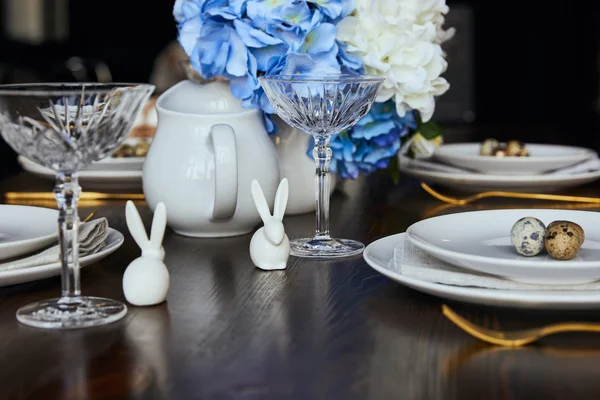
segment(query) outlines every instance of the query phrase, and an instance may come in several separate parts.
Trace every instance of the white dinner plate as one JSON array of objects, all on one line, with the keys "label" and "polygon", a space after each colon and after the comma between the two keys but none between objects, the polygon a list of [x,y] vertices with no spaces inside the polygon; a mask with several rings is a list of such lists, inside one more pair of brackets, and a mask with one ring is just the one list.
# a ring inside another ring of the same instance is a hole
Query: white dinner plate
[{"label": "white dinner plate", "polygon": [[57,240],[58,224],[58,211],[54,209],[38,207],[11,205],[0,205],[0,260],[6,259],[29,253],[42,248]]},{"label": "white dinner plate", "polygon": [[374,269],[383,275],[403,285],[418,291],[446,299],[482,305],[532,309],[569,310],[600,309],[600,291],[543,291],[490,289],[455,286],[433,283],[410,277],[405,276],[395,271],[391,266],[395,246],[402,241],[403,233],[380,239],[368,245],[363,254],[364,259]]},{"label": "white dinner plate", "polygon": [[506,157],[484,156],[479,155],[481,143],[460,143],[456,144],[445,144],[439,147],[435,152],[434,158],[443,163],[487,174],[508,175],[534,175],[563,168],[577,164],[597,156],[597,153],[590,149],[579,147],[557,145],[535,144],[526,144],[530,153],[530,157]]},{"label": "white dinner plate", "polygon": [[600,179],[600,170],[591,172],[585,172],[569,175],[554,174],[536,175],[496,175],[476,173],[441,172],[428,170],[423,168],[414,168],[405,166],[400,168],[403,173],[431,184],[437,184],[444,187],[467,192],[476,192],[500,190],[505,191],[540,193],[550,193],[590,183]]},{"label": "white dinner plate", "polygon": [[[33,267],[7,271],[0,271],[0,287],[24,283],[43,279],[60,275],[61,271],[61,266],[59,262]],[[87,266],[102,259],[115,252],[124,242],[124,236],[119,232],[114,229],[109,228],[107,237],[105,241],[106,247],[102,250],[94,254],[86,256],[80,258],[80,266],[83,267]]]},{"label": "white dinner plate", "polygon": [[[108,170],[84,169],[78,173],[80,184],[84,190],[95,189],[138,189],[142,187],[142,177],[143,173],[142,169],[136,170],[118,170],[120,169]],[[26,171],[50,180],[55,180],[55,172],[19,155],[18,161]]]},{"label": "white dinner plate", "polygon": [[[587,211],[557,210],[512,209],[510,210],[493,210],[458,213],[429,218],[411,225],[407,230],[407,238],[416,246],[438,259],[459,267],[490,274],[525,283],[557,285],[578,284],[592,282],[600,279],[600,213]],[[544,252],[538,256],[526,257],[518,254],[511,244],[510,235],[513,224],[521,218],[529,216],[538,218],[546,225],[555,220],[567,220],[581,225],[585,232],[585,240],[577,256],[571,260],[556,260]]]}]

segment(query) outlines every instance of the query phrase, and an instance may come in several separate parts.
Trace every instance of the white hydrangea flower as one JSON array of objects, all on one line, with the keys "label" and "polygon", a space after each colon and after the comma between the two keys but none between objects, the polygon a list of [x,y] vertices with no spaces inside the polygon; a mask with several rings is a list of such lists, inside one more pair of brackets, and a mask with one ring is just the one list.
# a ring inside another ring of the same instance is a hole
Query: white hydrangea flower
[{"label": "white hydrangea flower", "polygon": [[444,16],[448,11],[445,0],[357,0],[355,13],[338,23],[337,39],[347,44],[349,51],[359,53],[368,72],[385,76],[386,80],[377,101],[385,101],[394,98],[399,116],[404,116],[406,112],[413,109],[419,111],[424,122],[430,120],[435,110],[435,96],[443,95],[449,88],[449,84],[441,75],[448,66],[440,44],[453,35],[453,30],[443,30]]},{"label": "white hydrangea flower", "polygon": [[427,22],[432,22],[436,27],[436,37],[435,41],[440,44],[441,44],[452,38],[455,32],[454,27],[444,31],[443,26],[445,22],[445,15],[449,12],[449,8],[446,4],[446,0],[421,0],[419,1],[409,1],[406,3],[416,3],[418,7],[415,11],[416,19],[415,17],[415,22],[419,24],[423,24]]}]

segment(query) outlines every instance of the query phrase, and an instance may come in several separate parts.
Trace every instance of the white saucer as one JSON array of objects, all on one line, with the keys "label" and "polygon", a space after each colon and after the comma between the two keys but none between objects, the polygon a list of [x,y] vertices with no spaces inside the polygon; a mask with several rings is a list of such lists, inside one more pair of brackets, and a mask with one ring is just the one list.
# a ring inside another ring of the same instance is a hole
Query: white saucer
[{"label": "white saucer", "polygon": [[[96,169],[93,167],[90,169],[83,169],[78,173],[80,185],[83,187],[83,190],[96,189],[138,189],[142,187],[142,177],[143,173],[142,169],[125,170],[115,169]],[[47,179],[55,180],[55,172],[52,170],[39,165],[19,155],[18,160],[24,169],[29,172]]]},{"label": "white saucer", "polygon": [[[60,275],[61,271],[60,263],[56,263],[28,268],[24,268],[15,270],[0,272],[0,287],[12,285],[34,281]],[[124,236],[119,232],[114,229],[109,228],[107,239],[105,241],[106,247],[97,253],[80,258],[80,266],[83,267],[89,265],[102,259],[115,252],[124,242]]]},{"label": "white saucer", "polygon": [[556,174],[534,175],[496,175],[462,172],[440,172],[419,168],[401,167],[401,172],[431,184],[437,184],[444,187],[467,192],[476,192],[500,190],[505,191],[539,193],[549,193],[590,183],[600,179],[600,171],[586,172],[569,175]]},{"label": "white saucer", "polygon": [[6,259],[29,253],[42,248],[57,240],[58,224],[58,211],[54,209],[27,206],[11,205],[0,205],[0,260]]},{"label": "white saucer", "polygon": [[[411,243],[438,259],[460,267],[486,273],[521,282],[537,284],[558,285],[580,284],[600,280],[600,213],[586,211],[517,209],[515,210],[497,210],[466,212],[446,215],[425,219],[410,226],[406,233]],[[582,226],[585,232],[585,241],[575,259],[562,261],[554,259],[545,253],[532,257],[525,257],[516,253],[510,241],[511,228],[516,221],[525,216],[537,217],[546,225],[555,220],[566,220],[575,222]]]},{"label": "white saucer", "polygon": [[507,175],[534,175],[563,168],[577,164],[596,156],[596,152],[587,148],[557,145],[533,144],[526,144],[530,153],[530,157],[506,157],[484,156],[479,155],[480,143],[461,143],[457,144],[444,144],[436,150],[434,158],[443,163],[488,174]]},{"label": "white saucer", "polygon": [[381,238],[367,246],[363,254],[364,259],[374,269],[383,275],[412,289],[446,299],[484,305],[534,309],[569,310],[600,309],[600,291],[524,291],[462,287],[446,285],[424,281],[414,278],[405,276],[393,270],[390,264],[392,260],[395,246],[402,240],[403,233]]}]

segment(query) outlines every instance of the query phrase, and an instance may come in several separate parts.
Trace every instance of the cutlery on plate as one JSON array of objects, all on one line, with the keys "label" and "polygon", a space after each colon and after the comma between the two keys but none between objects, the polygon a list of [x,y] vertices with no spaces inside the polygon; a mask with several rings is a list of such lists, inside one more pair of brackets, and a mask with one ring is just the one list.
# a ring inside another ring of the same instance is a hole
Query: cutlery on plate
[{"label": "cutlery on plate", "polygon": [[456,205],[466,205],[481,199],[486,198],[498,197],[505,198],[533,199],[538,200],[563,201],[570,202],[589,203],[600,204],[600,198],[572,196],[530,193],[507,192],[503,191],[491,191],[479,193],[472,196],[466,197],[461,199],[447,196],[439,193],[426,184],[422,182],[421,187],[432,196],[444,202]]},{"label": "cutlery on plate", "polygon": [[[80,201],[95,200],[144,200],[144,195],[142,194],[107,193],[93,192],[82,192],[79,198]],[[50,192],[8,192],[4,194],[6,200],[55,200],[54,194]]]},{"label": "cutlery on plate", "polygon": [[447,306],[442,304],[443,314],[451,321],[468,333],[477,338],[486,342],[497,345],[511,347],[517,347],[532,343],[546,336],[564,332],[600,332],[600,323],[576,322],[557,323],[531,329],[508,331],[499,331],[481,327],[470,322],[459,315]]},{"label": "cutlery on plate", "polygon": [[97,212],[95,211],[93,211],[93,212],[89,214],[86,218],[81,221],[84,223],[85,223],[89,221],[94,217]]}]

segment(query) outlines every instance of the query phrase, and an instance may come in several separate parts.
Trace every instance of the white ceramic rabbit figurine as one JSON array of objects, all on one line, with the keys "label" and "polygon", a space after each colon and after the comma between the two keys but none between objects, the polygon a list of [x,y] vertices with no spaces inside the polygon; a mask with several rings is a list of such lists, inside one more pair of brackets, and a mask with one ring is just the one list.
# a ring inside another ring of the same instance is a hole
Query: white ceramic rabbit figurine
[{"label": "white ceramic rabbit figurine", "polygon": [[169,287],[170,281],[169,273],[164,262],[165,254],[161,244],[164,236],[166,225],[166,209],[163,203],[159,203],[155,210],[152,225],[150,239],[148,239],[141,217],[132,201],[128,201],[126,205],[126,220],[129,231],[142,251],[142,256],[130,263],[123,276],[123,291],[128,302],[134,305],[141,306],[155,305],[165,301]]},{"label": "white ceramic rabbit figurine", "polygon": [[284,229],[283,220],[288,199],[289,191],[288,180],[284,178],[280,183],[275,196],[274,209],[273,215],[271,215],[267,201],[260,185],[255,179],[251,184],[251,192],[257,210],[265,226],[257,230],[253,236],[250,243],[250,255],[253,262],[258,268],[265,270],[276,270],[285,269],[290,252],[290,243]]}]

